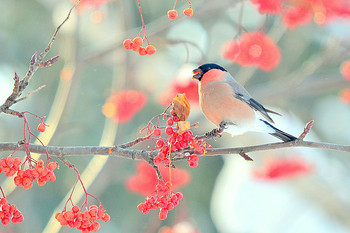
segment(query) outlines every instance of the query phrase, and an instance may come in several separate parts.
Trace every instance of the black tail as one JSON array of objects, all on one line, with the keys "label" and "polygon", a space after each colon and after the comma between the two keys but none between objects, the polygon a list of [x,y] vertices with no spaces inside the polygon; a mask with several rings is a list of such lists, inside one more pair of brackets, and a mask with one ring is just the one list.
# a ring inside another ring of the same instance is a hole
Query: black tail
[{"label": "black tail", "polygon": [[278,129],[272,125],[268,122],[264,120],[262,120],[263,122],[275,130],[275,131],[276,132],[272,133],[269,134],[285,142],[295,141],[297,138],[292,135],[289,134],[285,132]]}]

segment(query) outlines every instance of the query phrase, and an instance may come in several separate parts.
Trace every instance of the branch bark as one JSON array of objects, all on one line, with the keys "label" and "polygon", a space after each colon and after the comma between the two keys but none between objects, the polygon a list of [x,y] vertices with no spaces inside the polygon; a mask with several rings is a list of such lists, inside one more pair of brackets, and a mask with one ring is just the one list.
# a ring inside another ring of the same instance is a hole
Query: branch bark
[{"label": "branch bark", "polygon": [[[152,161],[157,152],[153,152],[142,150],[137,150],[121,148],[120,146],[115,146],[111,151],[111,147],[87,146],[62,147],[56,146],[47,146],[44,148],[42,145],[29,144],[29,148],[31,152],[40,153],[45,153],[45,149],[46,148],[47,152],[52,156],[60,157],[71,156],[105,155],[106,156],[119,157],[128,159],[139,160]],[[208,149],[205,156],[214,156],[231,154],[235,154],[239,155],[243,153],[280,149],[284,148],[303,147],[311,148],[332,150],[350,153],[350,146],[326,143],[298,140],[291,142],[282,142],[258,145],[253,146],[230,148],[224,148]],[[14,151],[16,149],[20,146],[17,142],[10,142],[8,143],[0,143],[0,152]],[[186,153],[193,153],[189,150],[182,151],[173,152],[172,157],[176,160],[186,159]],[[26,149],[22,147],[18,150],[23,151]]]}]

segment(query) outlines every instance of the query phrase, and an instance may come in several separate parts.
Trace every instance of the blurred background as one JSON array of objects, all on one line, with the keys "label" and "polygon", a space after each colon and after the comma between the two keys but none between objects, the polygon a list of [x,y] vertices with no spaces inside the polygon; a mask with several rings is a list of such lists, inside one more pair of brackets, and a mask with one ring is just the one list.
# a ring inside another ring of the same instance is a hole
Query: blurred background
[{"label": "blurred background", "polygon": [[[186,92],[190,98],[192,109],[189,120],[193,123],[199,122],[199,126],[192,131],[196,134],[202,134],[214,128],[204,117],[198,107],[197,86],[191,80],[191,70],[204,63],[213,62],[223,66],[261,103],[281,113],[283,117],[273,117],[280,129],[299,136],[308,120],[316,120],[307,140],[349,145],[350,141],[349,75],[343,65],[350,57],[350,23],[347,13],[350,6],[345,4],[344,14],[337,15],[322,23],[312,19],[307,24],[289,29],[282,21],[282,15],[263,15],[251,1],[223,0],[219,1],[201,0],[192,2],[193,17],[186,17],[182,12],[189,4],[185,1],[179,1],[176,7],[179,14],[176,20],[167,19],[167,11],[173,9],[174,1],[149,0],[141,2],[147,37],[156,50],[154,55],[141,56],[136,52],[124,50],[123,41],[137,36],[142,27],[137,0],[121,1],[83,0],[59,33],[47,58],[60,55],[58,62],[52,66],[38,70],[29,84],[26,93],[44,85],[44,89],[12,108],[18,111],[27,111],[46,117],[47,130],[39,135],[36,118],[30,118],[31,129],[45,144],[55,146],[107,146],[128,142],[142,135],[140,131],[152,117],[162,112],[176,93]],[[320,232],[350,232],[350,161],[348,153],[316,149],[293,148],[289,149],[249,153],[255,162],[248,162],[236,155],[201,157],[197,168],[189,168],[186,161],[177,162],[176,166],[187,171],[190,178],[188,183],[179,189],[185,197],[163,222],[158,219],[158,209],[145,216],[136,207],[145,197],[126,188],[126,181],[137,173],[137,162],[118,158],[84,156],[68,158],[81,172],[89,192],[100,199],[111,218],[110,222],[101,224],[100,232],[235,232],[239,233]],[[36,51],[40,52],[46,47],[56,27],[63,21],[73,3],[68,0],[1,0],[0,8],[0,104],[12,93],[14,70],[22,77],[27,73],[30,58]],[[62,164],[56,174],[57,180],[40,187],[35,184],[32,189],[14,188],[11,181],[1,174],[0,181],[8,200],[19,208],[24,216],[24,222],[19,224],[0,225],[0,232],[78,232],[68,227],[59,228],[52,216],[61,210],[60,203],[64,201],[76,179],[75,172]],[[225,58],[221,50],[229,40],[239,39],[241,33],[262,31],[272,39],[281,50],[281,58],[278,65],[268,73],[254,66],[244,67]],[[275,138],[257,133],[250,133],[233,138],[228,135],[207,142],[215,148],[243,146],[274,142]],[[23,120],[12,116],[0,114],[0,142],[15,142],[23,139]],[[123,121],[118,118],[113,105],[119,106],[121,98],[114,97],[124,90],[132,90],[140,96],[141,102],[135,102],[134,112]],[[149,144],[145,143],[134,148],[146,149]],[[11,152],[0,155],[7,157]],[[25,155],[20,151],[17,156]]]}]

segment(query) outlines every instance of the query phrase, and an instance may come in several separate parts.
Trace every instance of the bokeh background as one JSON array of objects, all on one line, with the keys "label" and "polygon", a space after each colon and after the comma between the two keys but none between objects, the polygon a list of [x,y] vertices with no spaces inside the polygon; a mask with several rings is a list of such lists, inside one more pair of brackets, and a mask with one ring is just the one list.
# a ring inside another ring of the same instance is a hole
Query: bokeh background
[{"label": "bokeh background", "polygon": [[[194,94],[190,71],[201,63],[214,62],[224,66],[261,103],[281,113],[283,117],[276,116],[274,120],[280,128],[294,135],[300,134],[306,121],[315,120],[314,127],[306,140],[343,144],[350,144],[350,120],[349,95],[344,94],[349,83],[341,72],[341,65],[350,58],[350,20],[345,17],[335,17],[322,25],[314,22],[289,30],[281,21],[281,15],[265,16],[249,1],[222,0],[218,1],[202,0],[191,2],[195,14],[190,19],[181,13],[188,5],[186,1],[178,1],[179,18],[173,21],[167,18],[167,11],[173,8],[174,1],[149,0],[141,2],[148,40],[158,49],[153,56],[142,56],[123,48],[122,42],[137,35],[142,27],[137,0],[86,1],[72,15],[59,33],[48,57],[60,55],[59,61],[51,67],[41,69],[33,76],[26,93],[42,85],[46,87],[26,100],[14,106],[14,110],[31,112],[46,117],[46,123],[51,126],[42,134],[36,131],[36,119],[30,119],[31,129],[48,145],[70,146],[111,145],[124,143],[142,135],[140,131],[152,117],[164,111],[170,94],[179,89]],[[189,168],[186,161],[177,162],[176,166],[189,172],[192,180],[180,190],[185,197],[164,221],[159,220],[157,210],[145,216],[135,208],[145,197],[126,189],[126,180],[137,173],[136,168],[137,162],[118,158],[108,158],[85,156],[67,158],[83,173],[87,183],[92,182],[87,191],[99,198],[112,218],[110,222],[101,224],[101,232],[235,232],[239,233],[290,232],[350,232],[350,159],[348,153],[315,149],[294,148],[290,149],[249,153],[255,162],[247,162],[237,155],[201,157],[197,168]],[[65,17],[72,4],[69,0],[1,0],[0,6],[0,104],[4,101],[12,91],[14,70],[23,78],[27,70],[31,56],[45,48],[55,29]],[[12,190],[5,176],[1,175],[0,180],[9,201],[17,205],[26,219],[20,224],[0,225],[0,232],[78,232],[68,227],[56,228],[52,217],[76,180],[74,171],[61,164],[61,168],[56,172],[57,180],[39,188],[36,184],[30,191],[19,188]],[[278,66],[268,73],[254,66],[243,67],[224,58],[221,52],[225,43],[236,38],[245,31],[249,32],[262,31],[274,40],[281,50],[281,59]],[[133,90],[143,94],[147,100],[142,108],[125,123],[106,118],[101,109],[111,95],[126,89]],[[207,141],[215,148],[251,145],[277,141],[272,136],[255,133],[234,137],[228,135],[216,140]],[[23,139],[23,120],[4,114],[0,114],[0,142],[15,142]],[[191,123],[199,122],[199,127],[193,130],[195,134],[202,134],[214,128],[201,113],[193,96],[190,118]],[[145,143],[135,148],[146,149],[149,144]],[[2,153],[1,158],[9,154]]]}]

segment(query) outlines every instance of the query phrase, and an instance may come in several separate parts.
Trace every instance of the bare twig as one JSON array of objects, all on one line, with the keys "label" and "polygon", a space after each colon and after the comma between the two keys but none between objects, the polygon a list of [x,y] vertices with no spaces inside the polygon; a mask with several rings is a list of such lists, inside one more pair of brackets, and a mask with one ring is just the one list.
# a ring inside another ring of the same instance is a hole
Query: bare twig
[{"label": "bare twig", "polygon": [[4,104],[0,105],[0,114],[3,112],[9,114],[17,116],[21,116],[21,113],[9,108],[16,103],[25,99],[29,97],[33,93],[41,89],[41,87],[35,91],[30,93],[24,98],[18,99],[22,94],[28,85],[30,80],[36,71],[40,68],[49,66],[53,64],[58,60],[58,55],[52,58],[47,61],[43,62],[43,60],[47,54],[50,50],[52,44],[56,38],[57,34],[62,26],[66,23],[70,16],[72,11],[81,0],[78,0],[75,5],[73,5],[68,14],[64,20],[56,29],[47,46],[43,52],[42,51],[38,57],[36,51],[31,59],[28,71],[21,81],[15,71],[14,83],[14,87],[12,92],[10,96],[6,100]]},{"label": "bare twig", "polygon": [[310,131],[314,123],[314,120],[312,120],[306,124],[303,131],[298,138],[299,140],[303,140],[305,137]]},{"label": "bare twig", "polygon": [[151,133],[151,135],[144,137],[140,137],[130,142],[123,144],[118,147],[122,148],[129,148],[139,143],[147,140],[151,138],[150,137],[153,135]]},{"label": "bare twig", "polygon": [[41,86],[35,90],[33,91],[32,91],[26,95],[26,96],[16,100],[15,101],[14,103],[17,103],[24,100],[28,98],[33,94],[39,91],[47,85],[43,85]]}]

